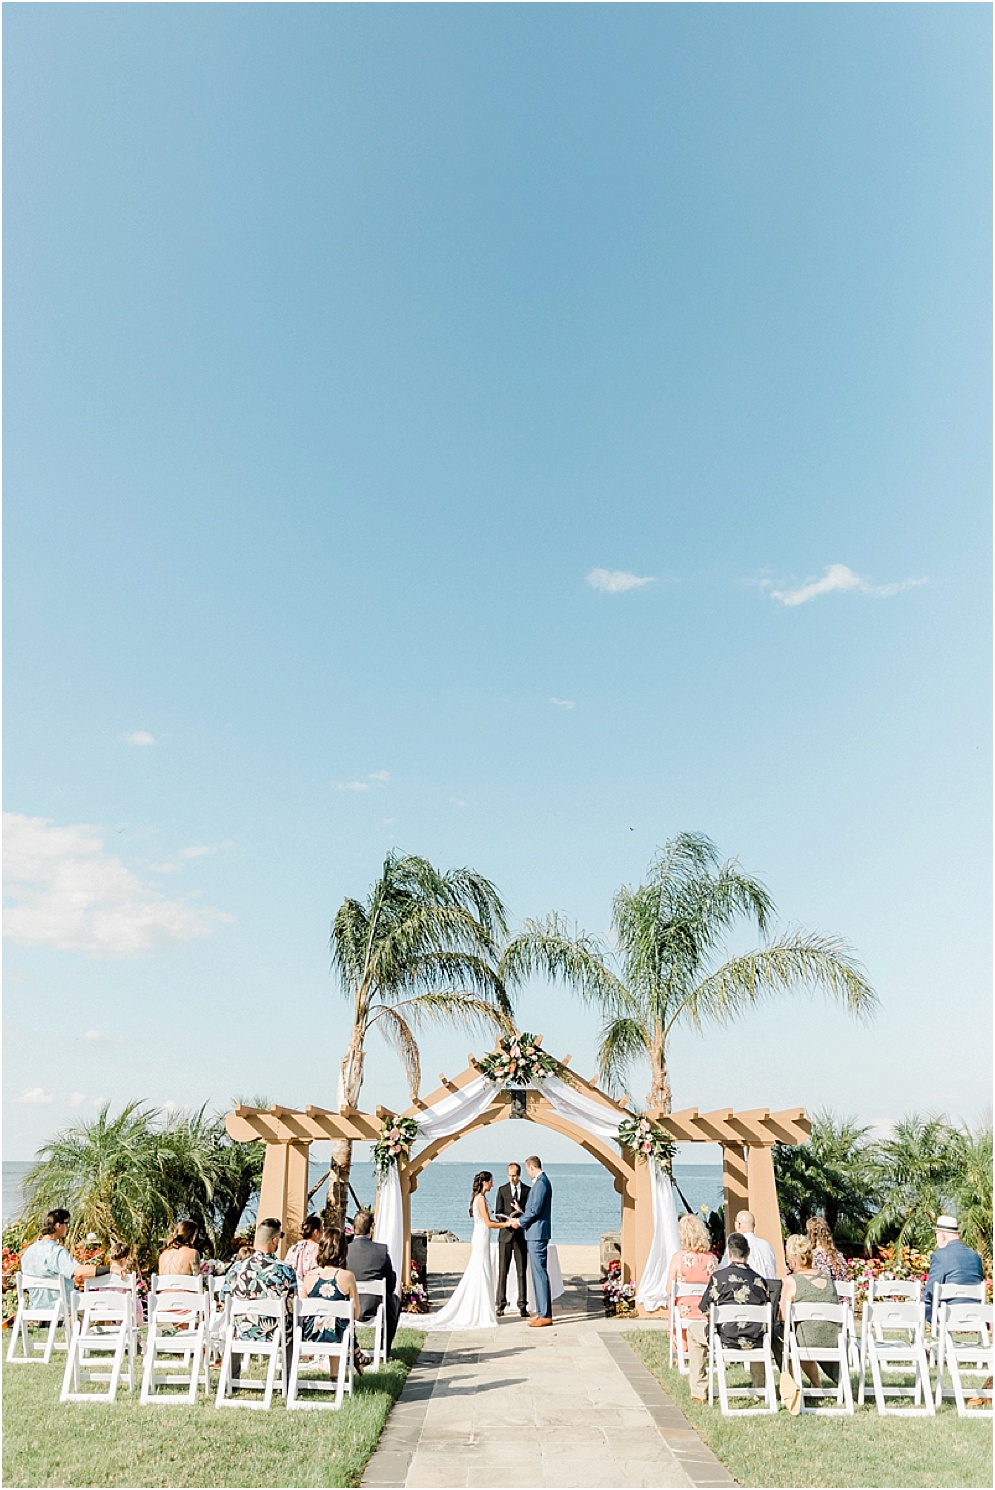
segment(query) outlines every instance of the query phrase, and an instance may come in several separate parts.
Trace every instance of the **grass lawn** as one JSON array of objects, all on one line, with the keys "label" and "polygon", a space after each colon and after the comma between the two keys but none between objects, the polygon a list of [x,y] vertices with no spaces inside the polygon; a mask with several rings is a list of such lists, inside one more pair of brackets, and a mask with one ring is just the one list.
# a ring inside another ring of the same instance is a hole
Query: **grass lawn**
[{"label": "grass lawn", "polygon": [[53,1356],[53,1363],[3,1367],[3,1486],[192,1486],[197,1487],[356,1486],[375,1447],[389,1411],[423,1343],[423,1334],[401,1329],[395,1338],[395,1358],[385,1369],[356,1380],[353,1400],[346,1398],[341,1411],[287,1412],[278,1394],[269,1413],[234,1408],[218,1410],[201,1396],[195,1406],[141,1406],[123,1386],[115,1404],[59,1404],[65,1354]]},{"label": "grass lawn", "polygon": [[881,1418],[874,1406],[857,1407],[854,1418],[805,1416],[793,1417],[783,1410],[773,1417],[748,1417],[739,1422],[721,1416],[717,1407],[702,1407],[691,1400],[686,1378],[668,1367],[667,1337],[663,1331],[632,1331],[624,1337],[678,1405],[698,1433],[741,1484],[760,1487],[990,1487],[993,1483],[992,1420],[961,1420],[952,1403],[944,1405],[935,1418]]}]

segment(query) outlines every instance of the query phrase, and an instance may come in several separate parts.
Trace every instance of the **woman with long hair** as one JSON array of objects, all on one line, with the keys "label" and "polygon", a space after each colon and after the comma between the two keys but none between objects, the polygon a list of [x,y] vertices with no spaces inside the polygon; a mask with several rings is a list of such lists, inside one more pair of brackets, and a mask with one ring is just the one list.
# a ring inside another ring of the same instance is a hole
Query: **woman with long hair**
[{"label": "woman with long hair", "polygon": [[[347,1266],[347,1239],[343,1230],[332,1226],[322,1231],[318,1239],[315,1265],[305,1275],[301,1289],[301,1298],[318,1298],[344,1302],[351,1300],[354,1308],[354,1319],[358,1320],[360,1308],[355,1276]],[[305,1338],[327,1343],[340,1341],[345,1330],[345,1319],[339,1319],[332,1325],[323,1328],[312,1320],[305,1320],[302,1332]],[[357,1353],[357,1367],[361,1370],[363,1364]],[[330,1368],[338,1363],[330,1361]]]},{"label": "woman with long hair", "polygon": [[848,1276],[846,1261],[837,1250],[831,1229],[823,1216],[813,1216],[806,1221],[806,1234],[812,1248],[814,1269],[837,1281],[845,1281]]},{"label": "woman with long hair", "polygon": [[473,1178],[469,1210],[474,1222],[469,1262],[454,1293],[442,1310],[425,1322],[419,1321],[419,1328],[430,1330],[469,1330],[497,1327],[493,1260],[491,1256],[490,1235],[492,1231],[505,1229],[506,1223],[493,1220],[490,1214],[487,1197],[493,1185],[493,1177],[490,1171],[481,1171]]},{"label": "woman with long hair", "polygon": [[197,1224],[189,1219],[178,1223],[160,1255],[158,1261],[157,1271],[160,1276],[194,1276],[198,1274],[201,1260],[198,1248],[199,1234]]}]

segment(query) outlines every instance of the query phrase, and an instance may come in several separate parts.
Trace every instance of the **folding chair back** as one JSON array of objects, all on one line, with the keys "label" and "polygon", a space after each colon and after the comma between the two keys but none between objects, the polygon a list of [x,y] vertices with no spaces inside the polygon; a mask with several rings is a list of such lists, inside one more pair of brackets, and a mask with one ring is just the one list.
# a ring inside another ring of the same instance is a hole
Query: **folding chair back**
[{"label": "folding chair back", "polygon": [[[293,1348],[286,1405],[288,1410],[323,1408],[340,1409],[346,1391],[352,1396],[354,1375],[355,1324],[352,1300],[336,1301],[317,1298],[294,1299],[293,1333]],[[306,1364],[317,1365],[320,1370],[329,1369],[332,1361],[337,1361],[336,1379],[316,1379],[310,1376],[300,1381],[301,1367]],[[299,1389],[302,1384],[316,1392],[335,1393],[331,1403],[300,1400]],[[305,1331],[331,1334],[340,1320],[343,1324],[340,1338],[325,1340],[308,1339]]]},{"label": "folding chair back", "polygon": [[[252,1300],[229,1298],[224,1348],[215,1403],[217,1407],[242,1406],[258,1410],[269,1410],[278,1372],[281,1391],[285,1396],[287,1391],[287,1360],[286,1305],[283,1298],[269,1297]],[[238,1356],[244,1367],[255,1354],[269,1361],[265,1381],[240,1379],[237,1385],[252,1390],[263,1390],[262,1402],[233,1397],[232,1357]],[[240,1336],[239,1328],[265,1329],[265,1337]]]},{"label": "folding chair back", "polygon": [[[802,1412],[823,1415],[853,1415],[854,1407],[850,1377],[848,1325],[849,1309],[845,1303],[793,1302],[789,1305],[785,1327],[785,1356],[790,1361],[793,1375],[800,1389]],[[839,1373],[834,1391],[836,1406],[806,1406],[807,1398],[824,1398],[831,1394],[808,1383],[801,1366],[806,1362],[835,1365]],[[818,1346],[805,1343],[799,1336],[799,1329],[807,1322],[832,1324],[836,1332],[836,1343],[832,1346]]]},{"label": "folding chair back", "polygon": [[[114,1403],[126,1356],[128,1364],[128,1387],[134,1390],[136,1331],[134,1325],[134,1299],[130,1292],[105,1289],[86,1292],[81,1296],[73,1329],[60,1397],[61,1401]],[[107,1383],[107,1390],[102,1392],[84,1391],[84,1385],[92,1382]]]},{"label": "folding chair back", "polygon": [[835,1283],[838,1300],[847,1306],[847,1331],[848,1353],[850,1366],[853,1371],[859,1371],[860,1351],[856,1320],[856,1283],[852,1281],[840,1281]]},{"label": "folding chair back", "polygon": [[[868,1364],[870,1368],[877,1408],[880,1415],[895,1414],[910,1416],[934,1415],[933,1395],[925,1344],[925,1305],[915,1301],[873,1300],[864,1305],[858,1402],[864,1402]],[[884,1372],[907,1374],[914,1372],[914,1386],[887,1384]],[[887,1398],[913,1397],[913,1406],[905,1409],[887,1406]]]},{"label": "folding chair back", "polygon": [[[61,1276],[53,1278],[16,1273],[17,1304],[7,1356],[8,1362],[14,1364],[35,1362],[48,1364],[54,1349],[68,1350],[72,1328],[72,1297],[71,1280]],[[40,1343],[31,1342],[28,1331],[30,1325],[47,1326],[47,1333]],[[60,1326],[64,1335],[61,1341],[56,1338]],[[21,1353],[17,1352],[18,1341],[21,1345]]]},{"label": "folding chair back", "polygon": [[[205,1352],[208,1300],[203,1288],[175,1288],[168,1286],[178,1280],[168,1277],[153,1277],[149,1300],[149,1321],[140,1400],[144,1405],[153,1402],[173,1405],[194,1404],[202,1375],[206,1391],[210,1386]],[[185,1392],[160,1392],[161,1387],[183,1387]],[[195,1280],[184,1279],[187,1284]]]},{"label": "folding chair back", "polygon": [[868,1283],[867,1302],[871,1303],[886,1300],[906,1300],[918,1302],[922,1296],[922,1282],[918,1280],[892,1280],[872,1278]]},{"label": "folding chair back", "polygon": [[[713,1382],[717,1383],[722,1415],[739,1415],[776,1414],[778,1407],[772,1346],[772,1305],[713,1304],[709,1311],[709,1402],[713,1401]],[[719,1327],[733,1325],[752,1326],[761,1323],[763,1331],[759,1345],[747,1349],[734,1348],[723,1344]],[[752,1367],[754,1363],[763,1366],[764,1385],[729,1387],[726,1374],[726,1366],[747,1364]],[[730,1409],[729,1400],[733,1397],[762,1397],[766,1405],[760,1408]]]},{"label": "folding chair back", "polygon": [[[949,1373],[959,1416],[991,1418],[993,1414],[991,1378],[995,1369],[995,1351],[993,1347],[993,1307],[983,1302],[943,1303],[940,1310],[936,1396],[935,1406],[941,1405],[944,1370]],[[963,1373],[988,1378],[982,1383],[969,1386],[963,1380]],[[971,1399],[987,1400],[988,1406],[970,1406]]]},{"label": "folding chair back", "polygon": [[386,1306],[387,1288],[386,1279],[357,1281],[357,1291],[362,1305],[364,1297],[374,1297],[378,1300],[376,1313],[372,1321],[362,1321],[367,1324],[372,1323],[374,1332],[374,1341],[373,1358],[371,1365],[367,1370],[377,1371],[387,1361],[387,1310]]},{"label": "folding chair back", "polygon": [[686,1335],[686,1320],[680,1311],[678,1301],[683,1297],[695,1296],[700,1297],[705,1291],[706,1284],[675,1282],[671,1284],[669,1335],[669,1364],[673,1367],[676,1358],[678,1369],[681,1374],[688,1374]]}]

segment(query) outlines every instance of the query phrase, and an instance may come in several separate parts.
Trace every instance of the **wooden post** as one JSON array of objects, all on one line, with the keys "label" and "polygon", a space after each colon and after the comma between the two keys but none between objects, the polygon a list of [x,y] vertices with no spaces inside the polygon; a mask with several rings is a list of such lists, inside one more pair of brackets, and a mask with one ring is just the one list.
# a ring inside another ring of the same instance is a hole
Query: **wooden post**
[{"label": "wooden post", "polygon": [[634,1187],[631,1182],[622,1191],[621,1201],[622,1205],[621,1214],[620,1259],[622,1281],[626,1282],[635,1281],[638,1275],[636,1266],[637,1246],[636,1223],[637,1213],[636,1198],[633,1192]]},{"label": "wooden post", "polygon": [[772,1151],[770,1146],[749,1145],[748,1150],[748,1185],[749,1209],[754,1213],[756,1234],[770,1243],[774,1250],[779,1276],[785,1276],[786,1265]]},{"label": "wooden post", "polygon": [[410,1209],[410,1198],[412,1186],[408,1176],[406,1166],[398,1164],[398,1171],[401,1193],[404,1240],[401,1264],[401,1278],[404,1286],[410,1286],[411,1242]]},{"label": "wooden post", "polygon": [[273,1217],[280,1220],[285,1235],[280,1247],[280,1257],[284,1256],[291,1245],[299,1238],[307,1204],[309,1141],[283,1143],[267,1143],[257,1216],[261,1220]]},{"label": "wooden post", "polygon": [[726,1238],[735,1230],[735,1219],[738,1212],[747,1208],[748,1192],[748,1176],[743,1146],[739,1144],[731,1145],[723,1144],[723,1189],[724,1225]]}]

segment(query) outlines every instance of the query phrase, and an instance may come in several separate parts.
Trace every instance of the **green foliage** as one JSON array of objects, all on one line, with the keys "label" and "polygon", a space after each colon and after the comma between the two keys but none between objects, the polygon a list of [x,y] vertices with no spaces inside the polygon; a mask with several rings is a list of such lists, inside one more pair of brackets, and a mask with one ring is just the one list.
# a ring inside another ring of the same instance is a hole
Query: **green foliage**
[{"label": "green foliage", "polygon": [[813,1118],[811,1139],[802,1145],[774,1145],[773,1156],[782,1220],[787,1234],[803,1232],[806,1220],[819,1213],[825,1217],[837,1243],[860,1247],[864,1242],[867,1226],[876,1209],[877,1181],[869,1128],[861,1126],[853,1119],[839,1118],[831,1112],[820,1112]]},{"label": "green foliage", "polygon": [[352,1039],[343,1066],[340,1100],[358,1103],[362,1077],[362,1050],[367,1032],[375,1025],[402,1058],[413,1098],[420,1086],[420,1059],[415,1033],[424,1023],[457,1023],[472,1027],[482,1023],[510,1030],[511,1006],[498,970],[497,938],[507,933],[505,910],[494,885],[471,869],[438,870],[422,857],[389,854],[365,904],[348,897],[334,916],[330,942],[333,965],[344,993],[353,1003]]},{"label": "green foliage", "polygon": [[733,1020],[762,1000],[801,989],[826,993],[855,1016],[872,1012],[877,998],[849,951],[838,938],[791,932],[769,938],[759,950],[721,961],[725,939],[740,920],[752,921],[766,938],[775,914],[767,889],[734,860],[721,863],[715,846],[704,834],[682,833],[666,844],[649,867],[645,882],[634,889],[624,885],[614,897],[612,923],[616,952],[612,957],[597,940],[583,933],[572,934],[560,916],[527,923],[505,950],[500,970],[509,986],[536,972],[567,983],[604,1016],[599,1053],[601,1076],[611,1090],[622,1088],[634,1061],[648,1059],[653,1080],[647,1106],[666,1111],[671,1107],[666,1046],[675,1027],[683,1023],[698,1027]]},{"label": "green foliage", "polygon": [[983,1256],[990,1272],[992,1265],[993,1241],[993,1136],[991,1120],[974,1130],[962,1129],[960,1161],[954,1189],[961,1238]]},{"label": "green foliage", "polygon": [[143,1265],[151,1264],[168,1234],[180,1219],[195,1219],[214,1252],[228,1252],[239,1218],[261,1181],[264,1145],[234,1143],[225,1132],[223,1115],[204,1112],[167,1114],[132,1101],[113,1118],[107,1104],[95,1119],[65,1128],[43,1146],[24,1182],[23,1235],[37,1236],[46,1212],[60,1206],[73,1213],[68,1241],[72,1247],[92,1231],[104,1246],[119,1239],[134,1246]]},{"label": "green foliage", "polygon": [[938,1214],[954,1209],[962,1160],[961,1135],[942,1118],[911,1114],[897,1123],[891,1136],[876,1144],[874,1152],[874,1174],[881,1201],[880,1207],[868,1226],[867,1239],[870,1244],[887,1241],[929,1252],[933,1248],[935,1222]]}]

